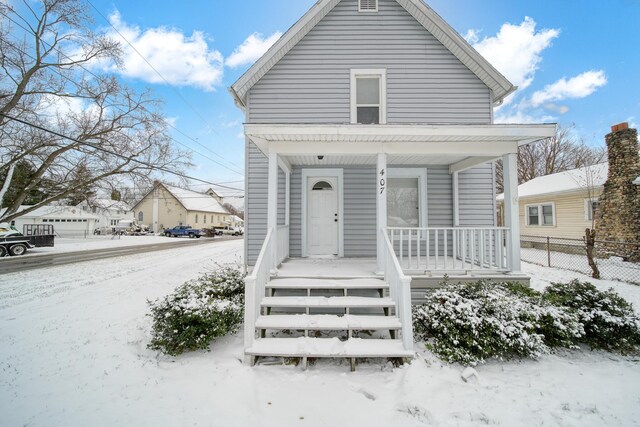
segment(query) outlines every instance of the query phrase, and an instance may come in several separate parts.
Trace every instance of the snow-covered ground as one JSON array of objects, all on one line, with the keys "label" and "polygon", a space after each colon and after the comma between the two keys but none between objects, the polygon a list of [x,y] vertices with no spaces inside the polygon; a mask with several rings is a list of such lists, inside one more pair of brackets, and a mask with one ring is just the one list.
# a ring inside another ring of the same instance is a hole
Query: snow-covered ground
[{"label": "snow-covered ground", "polygon": [[[209,352],[197,352],[176,358],[162,356],[146,348],[150,325],[145,301],[168,294],[173,288],[216,264],[240,260],[243,241],[222,241],[212,245],[182,248],[119,259],[114,270],[114,259],[0,276],[0,426],[109,426],[120,425],[155,426],[211,425],[216,426],[467,426],[490,425],[517,426],[632,426],[640,423],[640,360],[598,352],[583,351],[544,356],[540,361],[492,362],[478,368],[479,380],[466,383],[459,377],[463,367],[444,365],[424,350],[414,362],[399,369],[377,362],[360,364],[357,372],[349,373],[348,363],[320,362],[305,372],[295,366],[259,366],[252,368],[242,364],[242,333],[216,341]],[[550,280],[569,280],[572,274],[527,266],[527,270],[537,275],[533,283],[537,288]],[[619,282],[610,283],[624,295],[639,301],[640,287],[623,287]]]},{"label": "snow-covered ground", "polygon": [[[90,236],[86,238],[65,238],[55,237],[55,247],[46,247],[30,249],[28,252],[30,256],[81,251],[126,247],[155,244],[172,244],[193,242],[193,239],[185,238],[168,238],[164,236],[153,236]],[[10,259],[10,257],[0,259]]]}]

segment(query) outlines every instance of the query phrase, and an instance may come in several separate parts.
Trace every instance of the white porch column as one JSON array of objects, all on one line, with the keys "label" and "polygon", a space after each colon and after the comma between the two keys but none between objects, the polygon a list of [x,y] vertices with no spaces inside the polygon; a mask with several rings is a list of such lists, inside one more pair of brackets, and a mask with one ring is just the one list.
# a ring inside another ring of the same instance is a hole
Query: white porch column
[{"label": "white porch column", "polygon": [[384,272],[384,253],[383,249],[384,241],[381,233],[382,229],[387,228],[387,183],[388,179],[387,164],[387,155],[382,153],[377,156],[376,188],[377,196],[376,214],[377,246],[377,272]]},{"label": "white porch column", "polygon": [[454,172],[452,175],[453,197],[453,215],[454,227],[460,227],[459,202],[459,172]]},{"label": "white porch column", "polygon": [[507,243],[507,252],[510,263],[508,266],[512,272],[521,272],[521,266],[520,230],[519,213],[518,178],[517,163],[517,154],[508,154],[503,156],[504,195],[504,208],[505,226],[510,229],[509,236]]},{"label": "white porch column", "polygon": [[277,266],[277,245],[277,232],[278,198],[278,157],[277,153],[270,153],[268,157],[268,192],[267,215],[267,229],[272,228],[272,237],[273,241],[271,247],[275,249],[272,251],[272,259],[271,268],[276,268]]}]

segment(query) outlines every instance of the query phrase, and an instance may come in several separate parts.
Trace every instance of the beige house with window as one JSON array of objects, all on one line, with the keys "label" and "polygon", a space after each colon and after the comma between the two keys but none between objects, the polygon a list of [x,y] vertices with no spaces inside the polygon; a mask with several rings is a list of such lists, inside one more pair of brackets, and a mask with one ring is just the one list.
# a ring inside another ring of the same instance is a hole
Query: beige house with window
[{"label": "beige house with window", "polygon": [[[536,178],[523,184],[518,187],[519,201],[519,212],[521,235],[527,236],[569,238],[576,239],[582,239],[586,228],[593,228],[593,220],[598,204],[598,199],[601,194],[608,175],[608,163],[600,164]],[[503,215],[504,193],[497,196],[499,221],[503,221]]]},{"label": "beige house with window", "polygon": [[173,186],[157,183],[151,191],[132,208],[135,219],[140,223],[147,224],[154,233],[160,232],[164,229],[180,225],[189,225],[196,228],[224,227],[230,220],[232,216],[221,204],[217,199],[209,194],[197,192]]}]

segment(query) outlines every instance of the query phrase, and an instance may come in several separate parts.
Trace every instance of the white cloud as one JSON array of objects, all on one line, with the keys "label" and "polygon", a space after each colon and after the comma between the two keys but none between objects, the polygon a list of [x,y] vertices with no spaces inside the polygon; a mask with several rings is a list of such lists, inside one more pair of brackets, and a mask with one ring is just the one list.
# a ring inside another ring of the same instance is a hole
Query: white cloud
[{"label": "white cloud", "polygon": [[465,35],[463,36],[466,41],[471,44],[476,44],[479,40],[479,32],[481,31],[474,29],[469,29]]},{"label": "white cloud", "polygon": [[282,35],[282,32],[277,32],[265,39],[263,35],[259,33],[255,33],[251,35],[239,46],[235,49],[225,62],[226,66],[233,68],[237,68],[241,66],[251,64],[261,57]]},{"label": "white cloud", "polygon": [[493,122],[500,124],[519,124],[542,123],[548,123],[552,122],[556,119],[552,116],[536,113],[528,113],[521,110],[517,110],[510,113],[502,112],[497,112]]},{"label": "white cloud", "polygon": [[[491,63],[515,85],[522,89],[530,86],[533,81],[539,65],[542,60],[541,53],[550,46],[552,41],[559,36],[560,31],[556,29],[545,29],[540,31],[536,31],[536,23],[531,17],[526,17],[520,25],[515,25],[508,23],[504,23],[497,35],[493,37],[486,37],[477,43],[473,43],[473,47]],[[476,30],[471,30],[466,34],[471,40],[478,35]]]},{"label": "white cloud", "polygon": [[552,84],[546,86],[543,90],[534,92],[530,100],[531,105],[536,107],[549,102],[555,101],[559,101],[567,99],[577,99],[584,98],[592,94],[599,88],[603,86],[607,83],[607,78],[603,70],[597,71],[588,71],[569,79],[563,78]]},{"label": "white cloud", "polygon": [[204,33],[195,30],[190,37],[176,29],[163,27],[151,28],[143,30],[136,26],[132,26],[124,22],[117,11],[109,17],[111,23],[162,76],[157,74],[113,29],[107,34],[114,39],[122,41],[124,69],[118,69],[111,65],[111,71],[117,72],[127,77],[142,80],[149,83],[196,87],[208,91],[213,91],[215,87],[221,83],[223,74],[223,57],[220,52],[209,48]]},{"label": "white cloud", "polygon": [[555,112],[561,114],[565,114],[570,111],[569,107],[565,105],[560,105],[553,103],[548,103],[543,106],[546,110]]}]

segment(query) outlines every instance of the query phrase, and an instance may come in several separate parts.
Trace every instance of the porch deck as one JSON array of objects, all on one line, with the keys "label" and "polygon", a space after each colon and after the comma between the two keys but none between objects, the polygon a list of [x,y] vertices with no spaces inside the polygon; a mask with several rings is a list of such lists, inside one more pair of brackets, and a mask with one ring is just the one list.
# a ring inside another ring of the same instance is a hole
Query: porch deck
[{"label": "porch deck", "polygon": [[[376,278],[381,278],[383,275],[376,272],[377,265],[375,258],[347,258],[326,257],[322,258],[294,258],[285,260],[277,270],[277,279],[296,278],[340,279],[345,278],[353,279]],[[418,292],[422,289],[431,289],[439,286],[446,275],[451,282],[468,282],[480,280],[515,281],[529,283],[529,277],[523,274],[519,274],[486,270],[472,270],[430,271],[410,269],[403,265],[405,274],[412,277],[412,290]],[[453,265],[454,257],[447,257],[447,265]],[[440,256],[440,262],[445,263],[444,257]],[[435,256],[431,264],[435,261]]]}]

